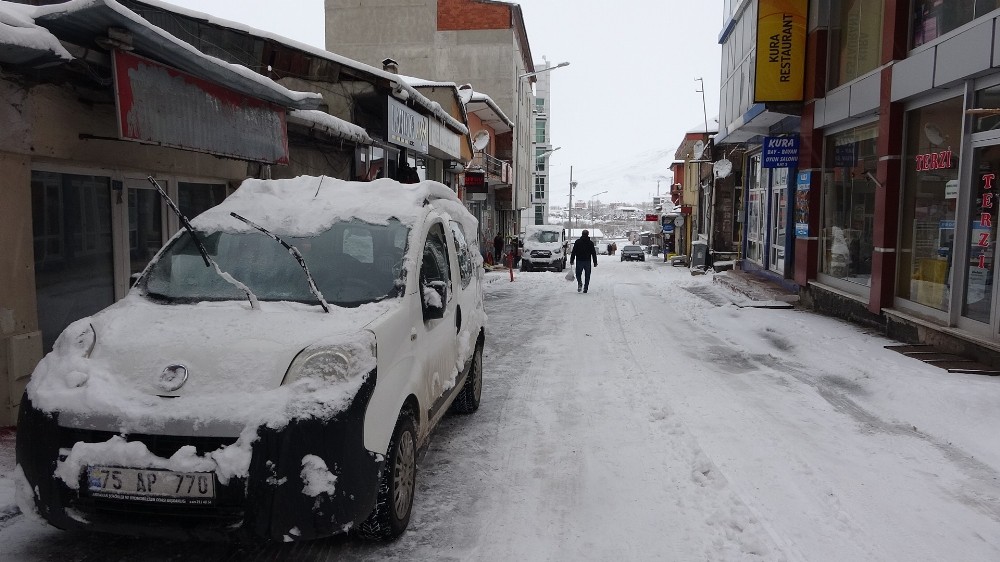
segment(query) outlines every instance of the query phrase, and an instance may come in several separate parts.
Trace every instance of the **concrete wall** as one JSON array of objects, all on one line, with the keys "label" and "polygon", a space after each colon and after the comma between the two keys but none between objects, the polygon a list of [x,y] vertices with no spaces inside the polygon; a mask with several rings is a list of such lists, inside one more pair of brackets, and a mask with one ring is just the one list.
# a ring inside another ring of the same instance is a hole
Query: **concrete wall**
[{"label": "concrete wall", "polygon": [[[326,50],[380,68],[382,59],[391,58],[400,62],[400,74],[434,80],[445,80],[434,73],[434,37],[437,30],[437,0],[325,0]],[[462,83],[452,77],[446,80]]]}]

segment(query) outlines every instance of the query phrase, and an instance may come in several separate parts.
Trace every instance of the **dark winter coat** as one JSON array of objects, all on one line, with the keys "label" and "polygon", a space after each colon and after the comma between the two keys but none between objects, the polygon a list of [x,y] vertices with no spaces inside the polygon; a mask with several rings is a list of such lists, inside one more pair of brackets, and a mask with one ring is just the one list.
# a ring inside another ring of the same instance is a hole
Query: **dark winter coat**
[{"label": "dark winter coat", "polygon": [[597,253],[595,245],[592,239],[588,236],[583,236],[574,243],[570,261],[572,263],[578,258],[585,261],[589,259],[592,259],[594,265],[597,266]]}]

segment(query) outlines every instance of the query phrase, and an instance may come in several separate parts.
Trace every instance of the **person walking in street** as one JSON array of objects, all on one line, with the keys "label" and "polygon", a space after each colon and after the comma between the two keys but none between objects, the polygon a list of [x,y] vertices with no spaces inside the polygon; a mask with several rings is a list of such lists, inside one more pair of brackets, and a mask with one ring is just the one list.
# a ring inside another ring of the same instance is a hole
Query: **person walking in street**
[{"label": "person walking in street", "polygon": [[504,262],[502,262],[504,246],[504,242],[503,238],[498,231],[493,241],[494,249],[494,255],[495,263],[500,264]]},{"label": "person walking in street", "polygon": [[576,263],[575,273],[578,284],[578,292],[588,293],[591,274],[591,260],[593,263],[593,267],[597,267],[597,252],[593,241],[589,236],[589,230],[582,230],[582,236],[574,244],[570,260],[570,265]]}]

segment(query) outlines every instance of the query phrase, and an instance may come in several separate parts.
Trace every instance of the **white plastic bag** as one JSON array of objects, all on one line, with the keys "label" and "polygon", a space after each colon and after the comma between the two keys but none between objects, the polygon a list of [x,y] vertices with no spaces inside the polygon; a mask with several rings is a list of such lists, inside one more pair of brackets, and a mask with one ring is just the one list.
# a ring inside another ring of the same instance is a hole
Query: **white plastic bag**
[{"label": "white plastic bag", "polygon": [[566,281],[572,281],[576,278],[575,277],[573,270],[567,270],[565,277]]}]

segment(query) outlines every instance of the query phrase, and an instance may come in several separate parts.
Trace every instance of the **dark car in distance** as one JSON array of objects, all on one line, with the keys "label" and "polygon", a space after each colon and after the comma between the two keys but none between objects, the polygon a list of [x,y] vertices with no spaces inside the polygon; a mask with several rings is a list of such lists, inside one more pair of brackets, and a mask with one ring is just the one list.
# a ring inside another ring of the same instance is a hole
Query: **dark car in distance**
[{"label": "dark car in distance", "polygon": [[641,261],[645,261],[645,254],[640,246],[636,245],[625,245],[621,251],[621,261],[631,261],[636,260]]}]

